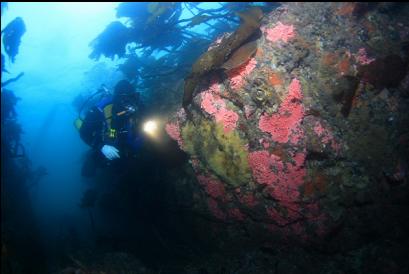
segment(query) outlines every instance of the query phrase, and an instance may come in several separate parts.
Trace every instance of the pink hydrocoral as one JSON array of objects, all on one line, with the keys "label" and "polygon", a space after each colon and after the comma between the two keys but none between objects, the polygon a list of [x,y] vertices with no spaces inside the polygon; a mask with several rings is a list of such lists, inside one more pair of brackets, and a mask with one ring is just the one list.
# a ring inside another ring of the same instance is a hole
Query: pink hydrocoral
[{"label": "pink hydrocoral", "polygon": [[247,206],[248,207],[254,207],[257,203],[255,196],[251,193],[247,193],[249,194],[240,195],[239,198],[240,203],[241,203]]},{"label": "pink hydrocoral", "polygon": [[369,58],[367,55],[366,49],[364,48],[360,48],[356,56],[356,61],[362,65],[366,65],[371,63],[376,60],[373,58]]},{"label": "pink hydrocoral", "polygon": [[239,118],[238,114],[233,111],[227,109],[224,100],[217,95],[214,95],[210,90],[206,90],[208,91],[203,92],[202,96],[201,107],[204,110],[208,113],[214,116],[216,121],[217,122],[222,124],[224,128],[224,132],[227,133],[235,129],[236,128],[236,124]]},{"label": "pink hydrocoral", "polygon": [[248,158],[249,165],[253,173],[254,178],[258,183],[270,185],[277,181],[278,177],[273,171],[273,168],[277,168],[282,169],[284,165],[279,161],[279,157],[274,155],[270,155],[268,151],[257,151],[249,153]]},{"label": "pink hydrocoral", "polygon": [[228,210],[228,212],[229,216],[233,218],[234,219],[241,221],[242,221],[246,218],[245,217],[241,211],[237,208],[232,208]]},{"label": "pink hydrocoral", "polygon": [[306,159],[306,152],[304,149],[304,151],[294,154],[296,155],[292,154],[290,155],[293,155],[293,159],[295,163],[295,165],[292,165],[298,168],[303,167]]},{"label": "pink hydrocoral", "polygon": [[237,122],[239,117],[238,114],[233,111],[225,109],[221,109],[220,111],[215,114],[216,123],[217,122],[222,123],[224,127],[224,132],[226,133],[231,131],[235,129],[236,125]]},{"label": "pink hydrocoral", "polygon": [[260,117],[259,123],[259,127],[263,132],[267,132],[271,134],[273,140],[280,143],[286,143],[290,140],[295,145],[303,137],[304,133],[301,127],[301,123],[304,116],[304,109],[301,101],[303,96],[300,83],[297,79],[293,79],[289,87],[288,94],[287,96],[280,106],[278,113],[271,116],[264,114]]},{"label": "pink hydrocoral", "polygon": [[[294,200],[298,199],[299,195],[298,187],[302,184],[306,173],[304,166],[305,158],[305,149],[297,153],[289,152],[293,159],[294,163],[283,163],[279,157],[275,155],[270,155],[268,151],[260,151],[249,153],[249,164],[253,172],[253,175],[257,182],[262,184],[273,185],[271,193],[276,199],[283,200]],[[270,133],[274,141],[281,143],[286,143],[289,141],[293,144],[297,144],[305,135],[301,123],[304,117],[304,109],[301,101],[303,97],[300,82],[295,78],[289,86],[287,95],[280,107],[278,113],[271,116],[264,115],[260,117],[259,126],[262,131]]]},{"label": "pink hydrocoral", "polygon": [[227,73],[230,79],[230,85],[232,89],[236,90],[241,88],[244,84],[244,77],[248,75],[253,71],[256,66],[257,62],[255,58],[251,58],[248,62],[235,69],[234,69]]},{"label": "pink hydrocoral", "polygon": [[183,140],[181,137],[180,132],[180,128],[178,123],[174,124],[175,123],[168,123],[167,125],[166,123],[165,129],[168,134],[172,139],[177,141],[180,148],[183,149]]},{"label": "pink hydrocoral", "polygon": [[216,200],[212,198],[208,198],[207,203],[208,201],[208,206],[213,215],[214,216],[219,219],[222,220],[224,220],[226,217],[225,213],[220,209]]},{"label": "pink hydrocoral", "polygon": [[210,196],[214,198],[218,198],[222,200],[225,200],[225,195],[226,195],[224,186],[222,182],[209,176],[199,175],[197,177],[198,180],[200,185],[202,185],[205,189],[206,193]]},{"label": "pink hydrocoral", "polygon": [[270,147],[270,143],[268,142],[269,141],[263,138],[262,137],[259,141],[260,144],[266,149]]},{"label": "pink hydrocoral", "polygon": [[284,217],[274,208],[273,208],[267,207],[269,208],[266,208],[267,215],[273,220],[280,226],[284,226],[289,224],[292,220],[289,219]]},{"label": "pink hydrocoral", "polygon": [[339,143],[336,141],[332,132],[329,128],[323,126],[320,121],[316,121],[314,128],[314,132],[318,135],[317,136],[321,138],[322,143],[326,145],[329,144],[334,151],[338,153],[339,153],[341,148]]},{"label": "pink hydrocoral", "polygon": [[304,208],[299,204],[301,196],[299,189],[304,182],[306,174],[305,162],[306,156],[306,149],[299,152],[288,151],[293,160],[290,162],[282,162],[280,158],[274,154],[270,155],[268,151],[257,151],[249,154],[249,164],[255,179],[258,183],[267,185],[263,191],[272,197],[277,202],[274,208],[270,207],[266,208],[266,212],[269,218],[275,222],[279,226],[283,228],[282,232],[285,234],[294,233],[302,237],[304,231],[301,226],[297,226],[295,231],[291,231],[287,226],[303,218],[302,212]]},{"label": "pink hydrocoral", "polygon": [[[276,157],[271,157],[267,151],[259,151],[253,152],[249,158],[249,163],[256,181],[263,184],[267,184],[264,192],[270,195],[276,202],[275,207],[266,207],[266,212],[269,218],[275,222],[280,227],[283,234],[288,236],[291,234],[296,235],[305,240],[307,236],[305,228],[300,221],[305,218],[314,223],[317,235],[321,235],[325,233],[325,223],[326,215],[320,212],[318,201],[304,206],[300,204],[301,195],[299,189],[304,182],[306,174],[305,162],[306,158],[306,149],[299,152],[288,152],[294,161],[290,162],[282,162]],[[277,227],[273,230],[277,233]]]},{"label": "pink hydrocoral", "polygon": [[259,183],[271,186],[268,191],[275,199],[285,201],[295,201],[300,197],[298,189],[303,183],[306,172],[304,165],[306,155],[305,151],[289,154],[292,156],[294,163],[285,163],[277,156],[266,151],[257,151],[249,153],[248,159],[249,165],[252,171],[254,179]]},{"label": "pink hydrocoral", "polygon": [[321,124],[322,123],[320,123],[317,121],[314,127],[314,129],[315,133],[319,136],[323,135],[325,132],[325,130]]},{"label": "pink hydrocoral", "polygon": [[305,156],[305,152],[300,152],[292,156],[295,164],[287,163],[285,170],[278,170],[278,174],[279,180],[277,184],[276,184],[272,193],[275,198],[282,201],[295,201],[299,199],[300,193],[298,189],[304,182],[304,178],[306,175],[306,170],[304,167]]},{"label": "pink hydrocoral", "polygon": [[301,89],[301,85],[299,81],[300,80],[295,79],[294,78],[290,84],[288,94],[286,99],[287,99],[284,103],[288,104],[289,102],[293,100],[302,100],[303,96]]},{"label": "pink hydrocoral", "polygon": [[280,22],[278,22],[276,26],[274,28],[268,29],[265,28],[264,31],[266,33],[266,37],[269,41],[274,42],[281,40],[285,42],[289,42],[287,41],[295,36],[294,29],[293,25],[285,25]]},{"label": "pink hydrocoral", "polygon": [[201,108],[211,115],[215,115],[221,109],[225,107],[225,103],[224,100],[219,97],[214,95],[214,94],[209,91],[206,91],[202,93],[202,95]]},{"label": "pink hydrocoral", "polygon": [[213,77],[211,80],[211,84],[208,90],[210,92],[214,94],[220,95],[221,93],[221,89],[219,84],[218,81],[217,77]]}]

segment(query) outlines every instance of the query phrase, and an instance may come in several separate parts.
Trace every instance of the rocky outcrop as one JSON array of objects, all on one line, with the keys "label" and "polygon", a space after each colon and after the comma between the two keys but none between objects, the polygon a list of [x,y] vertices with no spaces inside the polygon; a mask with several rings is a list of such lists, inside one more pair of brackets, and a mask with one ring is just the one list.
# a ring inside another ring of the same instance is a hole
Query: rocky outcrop
[{"label": "rocky outcrop", "polygon": [[405,15],[409,7],[402,4],[402,11],[392,14],[381,5],[366,9],[355,3],[286,3],[271,13],[264,16],[260,29],[263,35],[257,40],[257,52],[239,67],[227,72],[215,71],[197,81],[192,103],[186,110],[182,109],[168,121],[167,132],[190,157],[190,163],[196,178],[190,181],[195,210],[213,219],[211,232],[225,240],[249,239],[262,245],[292,241],[303,244],[315,243],[330,248],[350,248],[358,243],[347,239],[360,233],[361,226],[372,227],[378,232],[387,230],[387,226],[370,213],[365,220],[360,219],[362,208],[367,206],[388,214],[385,205],[408,194],[407,171],[400,169],[405,175],[392,187],[390,183],[399,163],[407,163],[408,159],[402,151],[404,145],[399,140],[407,135],[407,127],[402,126],[408,121],[407,111],[408,103],[403,86],[408,73],[408,55],[403,50],[408,40],[409,21]]}]

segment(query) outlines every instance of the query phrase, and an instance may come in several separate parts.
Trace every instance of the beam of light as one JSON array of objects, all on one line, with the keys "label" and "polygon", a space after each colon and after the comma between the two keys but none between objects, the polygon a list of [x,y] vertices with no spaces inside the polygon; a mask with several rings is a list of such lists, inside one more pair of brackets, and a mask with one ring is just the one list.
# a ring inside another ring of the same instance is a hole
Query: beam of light
[{"label": "beam of light", "polygon": [[106,10],[110,10],[115,7],[120,3],[116,2],[60,2],[55,4],[67,12],[74,14],[97,14],[101,12]]},{"label": "beam of light", "polygon": [[158,124],[157,122],[153,120],[148,120],[150,121],[145,122],[143,126],[143,131],[148,135],[152,137],[156,137],[158,133]]}]

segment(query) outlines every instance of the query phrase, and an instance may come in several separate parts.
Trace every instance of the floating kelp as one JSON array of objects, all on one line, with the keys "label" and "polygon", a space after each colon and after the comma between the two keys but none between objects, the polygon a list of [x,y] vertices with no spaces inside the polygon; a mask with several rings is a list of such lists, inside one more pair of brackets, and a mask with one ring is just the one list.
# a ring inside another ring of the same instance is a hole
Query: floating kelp
[{"label": "floating kelp", "polygon": [[21,17],[17,17],[7,25],[1,32],[3,39],[4,49],[6,53],[9,57],[12,63],[14,63],[16,55],[18,54],[21,41],[21,37],[23,36],[26,31],[25,23]]},{"label": "floating kelp", "polygon": [[114,59],[116,55],[120,58],[125,56],[126,51],[125,47],[128,42],[130,42],[131,34],[130,30],[119,21],[116,21],[109,24],[103,32],[95,39],[89,44],[93,49],[92,53],[89,56],[89,58],[97,60],[103,55],[112,59]]},{"label": "floating kelp", "polygon": [[149,17],[150,14],[149,14],[148,10],[149,2],[124,2],[119,4],[116,10],[116,17],[118,18],[123,17],[134,18],[142,21],[146,21]]},{"label": "floating kelp", "polygon": [[242,46],[232,54],[232,56],[220,67],[228,71],[229,71],[238,67],[242,65],[248,61],[255,53],[257,49],[257,41],[252,41],[248,43],[247,43]]},{"label": "floating kelp", "polygon": [[189,27],[193,27],[207,21],[211,19],[211,17],[206,15],[198,15],[194,16],[191,20],[191,21],[188,25]]},{"label": "floating kelp", "polygon": [[150,2],[148,5],[148,10],[150,14],[150,16],[147,21],[147,24],[150,24],[154,22],[159,19],[167,19],[176,11],[180,10],[180,3],[172,2]]},{"label": "floating kelp", "polygon": [[254,7],[242,13],[237,14],[241,19],[241,24],[235,32],[227,38],[221,41],[219,45],[202,54],[197,61],[193,64],[191,73],[185,80],[183,103],[183,107],[186,107],[192,102],[194,90],[202,76],[213,70],[220,68],[223,64],[237,48],[238,48],[244,43],[259,29],[261,20],[263,13],[260,8]]},{"label": "floating kelp", "polygon": [[129,80],[133,80],[137,78],[139,65],[139,60],[137,56],[131,56],[122,64],[118,65],[118,70],[120,70]]}]

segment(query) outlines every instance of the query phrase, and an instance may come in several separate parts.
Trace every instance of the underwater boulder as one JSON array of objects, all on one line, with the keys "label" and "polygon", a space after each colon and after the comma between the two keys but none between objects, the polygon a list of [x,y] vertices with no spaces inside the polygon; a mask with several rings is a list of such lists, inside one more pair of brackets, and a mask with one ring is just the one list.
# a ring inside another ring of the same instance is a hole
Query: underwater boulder
[{"label": "underwater boulder", "polygon": [[407,63],[398,55],[394,54],[395,55],[389,55],[383,58],[380,58],[368,64],[362,66],[358,68],[358,75],[366,81],[370,83],[380,90],[383,88],[396,88],[405,76],[408,69]]},{"label": "underwater boulder", "polygon": [[[353,206],[360,203],[373,203],[376,208],[387,215],[388,209],[381,206],[387,199],[379,189],[379,182],[383,180],[382,169],[392,169],[398,158],[393,146],[399,131],[388,124],[388,114],[384,110],[385,104],[392,104],[387,96],[383,104],[373,98],[377,93],[369,93],[373,89],[392,88],[399,89],[399,84],[406,75],[407,65],[399,52],[403,39],[384,41],[391,44],[383,51],[373,50],[369,59],[364,48],[378,39],[374,30],[365,41],[356,38],[356,34],[368,28],[356,18],[370,16],[379,20],[377,35],[388,35],[381,22],[403,29],[409,27],[409,22],[401,17],[399,22],[379,13],[376,6],[363,5],[353,8],[342,3],[286,3],[264,16],[257,28],[262,32],[257,42],[237,43],[226,42],[226,38],[216,43],[193,64],[191,74],[185,80],[185,94],[183,106],[168,122],[168,133],[189,156],[194,177],[190,181],[195,209],[212,219],[212,236],[234,245],[238,238],[245,242],[250,238],[262,246],[290,241],[300,244],[316,244],[329,250],[349,249],[360,244],[353,235],[365,226],[377,231],[387,231],[387,224],[380,223],[376,213],[360,221],[361,209]],[[357,140],[366,140],[365,131],[375,127],[383,130],[384,141],[389,136],[392,141],[376,148],[376,153],[368,151],[374,148],[369,145],[353,151]],[[384,160],[386,154],[392,161],[374,171],[370,163]],[[340,105],[340,115],[332,111],[331,106],[334,102]],[[408,114],[395,107],[394,110],[407,118]],[[241,235],[242,229],[246,230],[247,236]],[[365,152],[373,158],[365,157]]]},{"label": "underwater boulder", "polygon": [[341,112],[346,118],[349,114],[350,110],[352,106],[352,102],[355,95],[356,90],[358,86],[359,82],[358,78],[352,76],[346,75],[341,77],[337,80],[333,89],[333,99],[342,105]]}]

